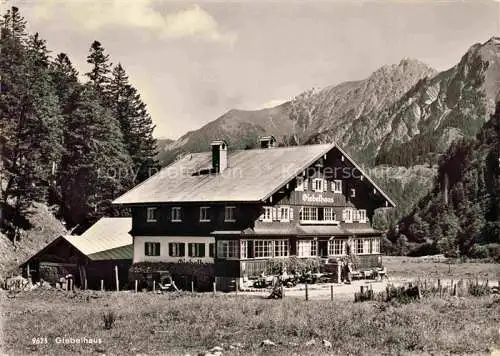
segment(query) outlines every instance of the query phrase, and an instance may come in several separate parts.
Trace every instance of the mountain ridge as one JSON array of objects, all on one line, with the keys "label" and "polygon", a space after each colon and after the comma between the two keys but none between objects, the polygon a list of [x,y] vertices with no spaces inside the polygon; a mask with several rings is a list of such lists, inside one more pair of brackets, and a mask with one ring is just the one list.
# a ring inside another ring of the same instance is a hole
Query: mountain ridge
[{"label": "mountain ridge", "polygon": [[[382,66],[365,79],[343,82],[337,85],[328,86],[310,95],[306,91],[306,99],[299,96],[295,99],[270,108],[264,108],[253,110],[231,109],[216,119],[196,130],[188,132],[166,148],[161,156],[162,163],[169,164],[178,154],[189,152],[197,152],[207,150],[211,140],[222,138],[228,140],[231,148],[244,148],[253,144],[257,141],[257,137],[262,134],[273,134],[284,144],[288,144],[286,137],[292,136],[297,129],[297,124],[290,117],[295,105],[317,106],[315,117],[308,127],[298,130],[300,143],[312,143],[311,137],[318,131],[322,131],[329,126],[328,121],[340,121],[337,126],[344,124],[349,121],[356,107],[363,106],[364,111],[367,107],[371,112],[376,104],[378,109],[389,105],[416,83],[418,79],[436,73],[436,70],[417,60],[405,58],[396,64]],[[377,92],[375,88],[384,88]],[[342,141],[339,136],[338,141]],[[334,118],[329,117],[333,114]]]}]

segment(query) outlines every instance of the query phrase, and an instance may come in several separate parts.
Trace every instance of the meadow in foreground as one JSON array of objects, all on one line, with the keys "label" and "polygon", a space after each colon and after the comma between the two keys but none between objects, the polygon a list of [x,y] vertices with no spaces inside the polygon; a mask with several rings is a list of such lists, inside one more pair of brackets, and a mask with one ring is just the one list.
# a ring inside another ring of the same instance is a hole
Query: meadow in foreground
[{"label": "meadow in foreground", "polygon": [[[142,355],[196,355],[215,346],[224,347],[223,355],[293,355],[351,354],[364,355],[403,354],[488,354],[491,349],[500,347],[500,300],[498,296],[429,298],[409,304],[375,302],[355,303],[340,300],[328,301],[306,301],[290,297],[283,300],[267,300],[242,295],[180,294],[157,295],[150,293],[78,293],[37,290],[10,298],[2,294],[5,354],[48,354],[67,355],[71,354]],[[55,337],[84,337],[101,338],[102,344],[56,344]],[[32,345],[33,337],[47,337],[48,344]],[[104,315],[112,319],[112,328],[106,329]],[[262,346],[261,342],[266,339],[273,341],[276,346]],[[322,344],[323,338],[331,343],[331,348]]]}]

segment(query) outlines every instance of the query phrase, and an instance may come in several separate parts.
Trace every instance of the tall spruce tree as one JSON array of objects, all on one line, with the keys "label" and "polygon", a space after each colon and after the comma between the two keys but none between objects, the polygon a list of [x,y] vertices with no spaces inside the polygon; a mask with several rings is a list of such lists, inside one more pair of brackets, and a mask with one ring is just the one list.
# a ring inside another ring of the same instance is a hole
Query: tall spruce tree
[{"label": "tall spruce tree", "polygon": [[103,105],[109,108],[109,90],[110,76],[112,64],[110,63],[109,56],[102,45],[99,41],[94,41],[91,45],[87,59],[87,63],[91,64],[91,70],[85,74],[89,79],[96,93],[98,94]]},{"label": "tall spruce tree", "polygon": [[75,107],[66,126],[66,144],[67,150],[62,162],[61,187],[63,198],[63,216],[70,226],[79,225],[83,230],[103,215],[113,214],[114,210],[111,204],[112,200],[131,186],[131,178],[128,172],[130,165],[130,159],[123,144],[121,132],[117,120],[112,116],[111,112],[100,103],[100,97],[93,85],[89,83],[79,88],[79,96],[75,103]]},{"label": "tall spruce tree", "polygon": [[52,174],[53,163],[58,161],[62,147],[60,143],[62,122],[58,102],[49,78],[49,53],[43,40],[37,34],[28,37],[25,31],[25,21],[17,8],[13,7],[4,16],[0,24],[1,32],[0,72],[2,83],[2,91],[0,95],[1,169],[1,209],[6,214],[2,216],[2,228],[6,230],[10,238],[15,241],[19,238],[19,228],[33,201],[43,201],[47,196],[48,189],[53,179]]},{"label": "tall spruce tree", "polygon": [[157,158],[157,143],[153,135],[154,126],[145,104],[142,100],[136,89],[129,83],[127,74],[120,63],[113,70],[112,80],[109,87],[110,99],[113,114],[119,122],[127,150],[132,160],[135,180],[135,184],[139,183],[147,178],[159,168]]}]

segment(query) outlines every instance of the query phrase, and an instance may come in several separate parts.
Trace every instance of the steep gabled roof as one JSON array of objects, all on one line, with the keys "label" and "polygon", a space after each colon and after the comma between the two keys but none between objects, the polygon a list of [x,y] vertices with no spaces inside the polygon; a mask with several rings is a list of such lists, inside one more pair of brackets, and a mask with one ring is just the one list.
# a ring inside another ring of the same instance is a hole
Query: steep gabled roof
[{"label": "steep gabled roof", "polygon": [[277,189],[290,180],[333,148],[333,144],[317,145],[264,149],[239,150],[228,153],[228,167],[219,174],[211,174],[211,152],[195,153],[178,160],[115,200],[113,204],[130,204],[176,202],[225,202],[229,201],[238,202],[255,202],[263,200],[271,191]]},{"label": "steep gabled roof", "polygon": [[116,199],[113,203],[127,205],[157,203],[217,202],[255,202],[264,201],[327,153],[336,147],[360,171],[391,205],[396,206],[393,202],[344,151],[334,144],[322,144],[264,149],[239,150],[228,153],[228,167],[220,174],[210,173],[212,152],[192,153],[166,167],[150,178]]}]

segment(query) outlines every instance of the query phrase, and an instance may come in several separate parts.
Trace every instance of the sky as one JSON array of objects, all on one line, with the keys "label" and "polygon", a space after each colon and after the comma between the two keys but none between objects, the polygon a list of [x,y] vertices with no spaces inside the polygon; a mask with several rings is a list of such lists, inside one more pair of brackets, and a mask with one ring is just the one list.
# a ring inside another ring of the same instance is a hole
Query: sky
[{"label": "sky", "polygon": [[66,52],[81,74],[87,71],[86,57],[91,43],[96,39],[102,43],[113,63],[121,63],[129,74],[130,81],[138,88],[156,125],[155,136],[174,139],[215,119],[232,108],[251,110],[277,105],[310,88],[317,88],[365,78],[382,65],[399,63],[402,58],[415,58],[441,71],[456,64],[471,45],[500,35],[500,2],[492,0],[449,1],[431,0],[406,1],[330,0],[249,0],[230,1],[202,0],[197,2],[157,0],[0,0],[2,6],[13,5],[18,6],[28,22],[29,32],[39,32],[54,54]]}]

